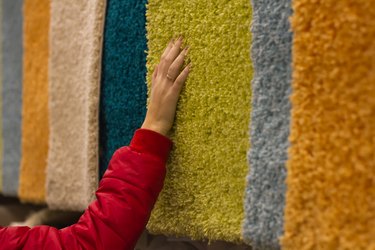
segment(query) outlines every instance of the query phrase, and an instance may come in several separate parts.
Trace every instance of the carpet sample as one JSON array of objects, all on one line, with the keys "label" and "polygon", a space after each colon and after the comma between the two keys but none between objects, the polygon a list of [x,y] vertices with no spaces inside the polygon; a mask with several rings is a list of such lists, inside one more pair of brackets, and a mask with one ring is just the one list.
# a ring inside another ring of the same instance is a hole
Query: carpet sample
[{"label": "carpet sample", "polygon": [[279,249],[279,238],[283,231],[283,213],[285,202],[285,187],[286,170],[285,166],[287,157],[290,109],[289,97],[291,89],[291,51],[292,35],[290,31],[289,20],[291,13],[291,0],[274,1],[268,0],[266,1],[252,1],[253,14],[252,27],[252,51],[251,56],[254,66],[254,77],[252,83],[252,94],[251,135],[251,146],[248,156],[250,168],[248,178],[248,183],[246,188],[245,211],[246,216],[243,231],[245,241],[251,243],[254,249]]},{"label": "carpet sample", "polygon": [[147,47],[145,22],[146,24],[146,0],[108,0],[105,24],[103,52],[103,62],[101,88],[100,109],[100,145],[101,149],[100,164],[100,176],[103,175],[114,152],[118,148],[129,144],[135,130],[141,126],[145,116],[146,110],[147,88],[146,83],[146,53]]},{"label": "carpet sample", "polygon": [[23,29],[24,33],[23,76],[22,130],[22,140],[21,138],[22,153],[20,171],[19,196],[22,201],[36,203],[45,203],[45,173],[47,162],[49,129],[48,125],[48,41],[50,0],[24,0],[24,16]]},{"label": "carpet sample", "polygon": [[251,39],[250,34],[251,6],[248,0],[229,1],[223,0],[193,1],[173,0],[163,1],[149,0],[147,18],[148,44],[149,49],[148,62],[148,82],[150,83],[152,72],[169,40],[182,33],[187,44],[191,47],[189,55],[193,68],[179,101],[174,128],[171,137],[175,144],[168,166],[168,171],[164,188],[154,209],[148,227],[151,232],[169,235],[187,236],[193,239],[223,240],[233,242],[242,240],[241,231],[244,214],[243,206],[246,174],[248,169],[246,155],[249,145],[248,126],[249,128],[250,111],[252,68],[249,56]]},{"label": "carpet sample", "polygon": [[3,44],[3,56],[2,60],[3,70],[2,106],[3,130],[3,194],[10,196],[18,196],[19,168],[21,152],[21,121],[22,99],[22,56],[23,52],[22,41],[22,24],[23,20],[22,11],[23,0],[3,0],[3,13],[2,34]]},{"label": "carpet sample", "polygon": [[287,186],[284,233],[281,244],[284,249],[375,249],[375,91],[375,10],[373,1],[361,0],[354,1],[348,0],[338,1],[330,0],[324,1],[294,0],[293,5],[294,12],[292,24],[294,34],[293,47],[292,108],[289,158],[287,164]]},{"label": "carpet sample", "polygon": [[84,210],[94,197],[98,182],[98,134],[99,112],[99,100],[101,61],[101,52],[105,13],[105,0],[85,1],[51,0],[50,42],[49,75],[49,117],[50,132],[47,174],[47,203],[52,209],[75,210]]}]

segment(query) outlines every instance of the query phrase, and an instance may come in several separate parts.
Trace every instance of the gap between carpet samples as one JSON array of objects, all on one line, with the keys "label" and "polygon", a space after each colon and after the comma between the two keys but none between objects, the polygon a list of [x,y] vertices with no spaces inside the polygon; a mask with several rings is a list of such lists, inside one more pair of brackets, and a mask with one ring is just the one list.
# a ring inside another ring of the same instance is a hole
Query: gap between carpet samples
[{"label": "gap between carpet samples", "polygon": [[236,242],[242,240],[241,231],[244,214],[243,206],[246,174],[248,169],[246,156],[249,145],[249,129],[252,69],[250,58],[250,36],[251,6],[248,0],[229,1],[223,0],[200,1],[166,0],[167,1],[149,0],[147,14],[147,24],[149,52],[148,57],[148,82],[164,48],[172,38],[182,34],[187,45],[191,47],[189,55],[193,68],[181,96],[177,110],[175,125],[171,137],[175,144],[169,163],[164,188],[152,213],[148,228],[151,232],[169,235],[186,236],[195,239],[222,240]]},{"label": "gap between carpet samples", "polygon": [[23,27],[24,46],[23,65],[23,82],[22,125],[22,137],[21,141],[22,151],[20,170],[19,197],[23,202],[41,203],[45,203],[45,172],[47,163],[48,143],[49,128],[48,125],[48,37],[50,14],[50,0],[24,0],[23,12],[24,16]]},{"label": "gap between carpet samples", "polygon": [[250,167],[246,189],[245,208],[245,221],[243,229],[244,239],[252,245],[253,249],[279,249],[279,239],[283,231],[283,213],[285,202],[286,185],[285,185],[288,142],[290,109],[289,97],[291,90],[291,57],[292,35],[290,31],[289,18],[291,14],[291,0],[272,1],[274,0],[261,1],[253,0],[252,5],[253,9],[252,34],[252,51],[251,56],[254,66],[254,77],[252,83],[252,94],[251,135],[251,146],[248,157]]},{"label": "gap between carpet samples", "polygon": [[3,53],[2,63],[3,69],[2,103],[3,141],[3,155],[2,159],[3,169],[3,194],[9,196],[18,196],[19,174],[19,168],[21,153],[21,132],[22,88],[22,56],[23,52],[22,41],[22,23],[23,17],[22,12],[23,0],[5,0],[1,2],[3,9],[2,37]]},{"label": "gap between carpet samples", "polygon": [[141,126],[145,116],[146,108],[147,88],[146,83],[146,53],[147,47],[145,22],[146,0],[108,0],[105,27],[103,51],[103,61],[101,87],[100,110],[100,177],[102,177],[115,150],[123,146],[128,145],[136,129]]},{"label": "gap between carpet samples", "polygon": [[288,174],[284,229],[285,231],[281,243],[283,249],[375,249],[375,97],[375,14],[374,1],[360,0],[355,1],[347,0],[336,1],[330,0],[316,2],[308,0],[294,0],[292,24],[293,30],[293,82],[291,128],[289,156],[287,164]]},{"label": "gap between carpet samples", "polygon": [[83,1],[51,0],[51,13],[49,75],[49,114],[50,132],[47,175],[47,203],[51,208],[69,210],[84,210],[94,197],[98,182],[98,134],[99,98],[101,63],[101,52],[106,0]]}]

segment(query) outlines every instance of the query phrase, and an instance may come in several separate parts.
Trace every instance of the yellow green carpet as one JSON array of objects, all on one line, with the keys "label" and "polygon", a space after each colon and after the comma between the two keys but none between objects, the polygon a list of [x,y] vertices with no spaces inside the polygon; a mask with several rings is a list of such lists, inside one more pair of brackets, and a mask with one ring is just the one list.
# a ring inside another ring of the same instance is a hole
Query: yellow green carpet
[{"label": "yellow green carpet", "polygon": [[289,158],[287,165],[287,190],[285,214],[284,235],[282,239],[282,249],[302,250],[307,249],[375,249],[375,67],[375,14],[374,1],[362,0],[327,0],[323,1],[295,0],[293,4],[294,12],[292,23],[294,36],[293,51],[293,84],[291,128]]},{"label": "yellow green carpet", "polygon": [[187,1],[181,0],[149,0],[147,14],[147,26],[149,51],[147,64],[149,84],[152,71],[168,41],[180,34],[184,36],[186,42],[191,48],[189,55],[193,68],[179,102],[176,121],[172,137],[175,144],[168,166],[168,172],[164,188],[153,212],[148,227],[151,232],[190,237],[194,239],[204,239],[234,241],[241,241],[241,229],[244,216],[243,205],[244,201],[245,179],[248,170],[246,153],[249,148],[249,130],[252,69],[249,55],[250,51],[250,33],[251,9],[249,0],[228,1],[224,0],[210,0],[206,1],[196,0]]},{"label": "yellow green carpet", "polygon": [[48,121],[48,37],[50,10],[49,0],[41,0],[37,1],[31,0],[25,0],[23,8],[24,20],[23,28],[24,36],[23,75],[23,90],[22,133],[21,146],[22,153],[20,171],[19,196],[21,200],[36,203],[41,203],[45,202],[45,193],[46,165],[48,149],[49,128]]}]

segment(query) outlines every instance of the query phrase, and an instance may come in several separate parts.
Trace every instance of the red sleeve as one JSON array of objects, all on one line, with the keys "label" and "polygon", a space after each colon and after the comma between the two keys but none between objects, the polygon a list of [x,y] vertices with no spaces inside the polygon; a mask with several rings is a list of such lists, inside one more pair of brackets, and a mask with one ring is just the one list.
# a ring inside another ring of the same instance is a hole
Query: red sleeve
[{"label": "red sleeve", "polygon": [[39,226],[31,229],[27,227],[16,227],[0,228],[0,249],[67,249],[71,250],[78,249],[133,249],[149,218],[151,211],[162,188],[166,170],[165,166],[172,143],[169,139],[155,132],[143,129],[138,129],[135,134],[129,146],[118,149],[113,156],[96,193],[97,198],[88,208],[77,223],[71,226],[60,230],[46,226]]}]

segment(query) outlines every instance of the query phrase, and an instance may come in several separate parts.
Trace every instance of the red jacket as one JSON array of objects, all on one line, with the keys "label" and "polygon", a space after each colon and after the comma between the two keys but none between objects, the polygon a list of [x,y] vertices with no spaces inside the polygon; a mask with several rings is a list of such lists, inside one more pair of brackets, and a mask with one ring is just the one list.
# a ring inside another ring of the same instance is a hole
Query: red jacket
[{"label": "red jacket", "polygon": [[96,200],[92,202],[76,224],[60,230],[49,226],[25,227],[10,227],[0,228],[0,249],[65,249],[69,250],[80,249],[106,249],[110,250],[121,249],[133,249],[149,218],[152,209],[162,188],[166,170],[165,166],[172,143],[169,139],[155,132],[149,130],[139,129],[135,133],[129,147],[122,147],[115,152],[96,192]]}]

